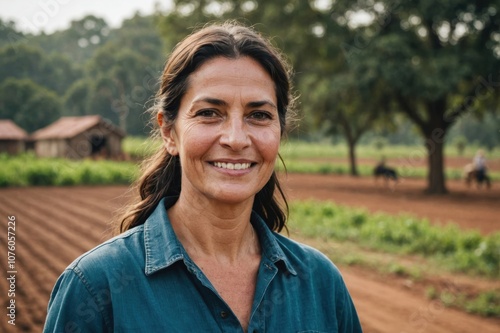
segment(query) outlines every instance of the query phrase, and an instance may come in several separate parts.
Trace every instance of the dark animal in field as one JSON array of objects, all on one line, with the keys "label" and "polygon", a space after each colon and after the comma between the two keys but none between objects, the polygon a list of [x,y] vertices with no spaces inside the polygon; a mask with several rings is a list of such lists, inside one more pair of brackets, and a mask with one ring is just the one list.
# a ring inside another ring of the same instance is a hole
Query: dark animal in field
[{"label": "dark animal in field", "polygon": [[476,182],[477,187],[480,188],[484,182],[487,188],[491,188],[491,182],[490,178],[486,172],[485,170],[476,170],[473,163],[472,163],[465,165],[463,173],[463,177],[468,188],[469,187],[470,187],[473,182]]},{"label": "dark animal in field", "polygon": [[394,168],[390,168],[381,163],[376,166],[373,171],[373,174],[375,178],[375,181],[378,181],[379,177],[383,177],[386,181],[386,185],[390,185],[391,180],[392,181],[394,186],[397,184],[398,180],[397,172]]}]

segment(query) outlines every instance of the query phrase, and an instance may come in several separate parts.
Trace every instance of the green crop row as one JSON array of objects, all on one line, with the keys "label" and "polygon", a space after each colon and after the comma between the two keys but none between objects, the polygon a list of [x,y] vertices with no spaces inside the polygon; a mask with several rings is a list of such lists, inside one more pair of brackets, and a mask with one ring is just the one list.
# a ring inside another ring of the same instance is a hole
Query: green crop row
[{"label": "green crop row", "polygon": [[36,158],[33,154],[25,154],[14,157],[5,155],[0,155],[0,187],[17,186],[87,185],[124,184],[130,184],[137,176],[138,168],[135,164],[128,162],[102,161],[89,161],[91,160],[77,161],[62,159]]},{"label": "green crop row", "polygon": [[366,248],[401,254],[414,254],[434,259],[448,269],[474,275],[488,276],[496,278],[500,277],[500,232],[484,236],[476,231],[465,231],[452,224],[445,226],[438,226],[430,224],[428,220],[406,215],[396,216],[385,214],[370,214],[364,210],[345,207],[325,202],[305,201],[307,202],[295,202],[291,205],[290,214],[291,219],[289,227],[296,229],[304,236],[354,242]]}]

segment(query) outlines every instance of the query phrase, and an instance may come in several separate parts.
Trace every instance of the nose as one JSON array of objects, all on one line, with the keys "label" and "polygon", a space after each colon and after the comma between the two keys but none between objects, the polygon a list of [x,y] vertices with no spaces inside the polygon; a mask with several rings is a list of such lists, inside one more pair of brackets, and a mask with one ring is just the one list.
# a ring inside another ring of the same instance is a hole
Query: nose
[{"label": "nose", "polygon": [[220,144],[224,147],[228,148],[234,151],[240,151],[250,146],[251,142],[245,123],[243,119],[235,118],[230,118],[223,124],[222,132],[220,138]]}]

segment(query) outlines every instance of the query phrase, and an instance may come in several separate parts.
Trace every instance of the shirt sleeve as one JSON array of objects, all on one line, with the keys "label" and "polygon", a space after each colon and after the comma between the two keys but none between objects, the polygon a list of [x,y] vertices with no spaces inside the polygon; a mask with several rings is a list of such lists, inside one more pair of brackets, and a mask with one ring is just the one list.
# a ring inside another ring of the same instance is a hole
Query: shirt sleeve
[{"label": "shirt sleeve", "polygon": [[357,312],[354,305],[351,297],[342,279],[342,288],[340,288],[341,293],[338,297],[342,300],[341,312],[338,319],[339,325],[339,333],[362,333],[362,329]]},{"label": "shirt sleeve", "polygon": [[55,285],[50,298],[48,306],[48,311],[43,333],[56,332],[72,333],[89,332],[96,332],[96,333],[112,331],[109,321],[103,315],[105,296],[111,296],[102,288],[100,292],[91,287],[81,271],[75,268],[68,268],[63,273],[58,280]]}]

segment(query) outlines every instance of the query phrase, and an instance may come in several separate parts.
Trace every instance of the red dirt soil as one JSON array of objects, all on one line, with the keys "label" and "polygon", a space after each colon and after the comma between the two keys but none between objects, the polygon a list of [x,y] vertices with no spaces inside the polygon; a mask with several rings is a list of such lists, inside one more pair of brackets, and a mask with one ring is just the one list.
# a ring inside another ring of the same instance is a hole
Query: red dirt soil
[{"label": "red dirt soil", "polygon": [[[0,190],[0,215],[5,229],[8,215],[16,217],[16,319],[16,327],[7,324],[6,315],[8,282],[5,278],[0,279],[0,292],[4,311],[0,325],[0,332],[38,332],[42,329],[46,313],[46,308],[52,287],[63,269],[77,257],[111,236],[109,223],[115,211],[127,201],[127,187],[111,186],[107,187],[62,187],[16,188]],[[419,216],[427,216],[432,222],[452,220],[466,228],[476,228],[485,234],[499,229],[498,206],[500,194],[496,183],[491,191],[465,190],[461,184],[450,183],[453,194],[446,197],[428,197],[422,194],[424,182],[411,180],[403,182],[393,191],[385,188],[381,182],[378,186],[370,179],[352,179],[348,177],[305,175],[292,174],[282,181],[291,199],[313,198],[351,205],[365,207],[371,211],[385,211],[391,213],[406,211]],[[365,332],[404,333],[437,332],[472,332],[491,333],[500,331],[500,320],[483,318],[443,307],[440,303],[426,299],[424,295],[416,292],[397,279],[389,279],[358,268],[340,267],[358,310]],[[3,254],[0,258],[0,267],[6,272],[7,256]],[[1,236],[0,247],[6,251],[6,236]],[[500,287],[498,281],[489,282],[496,288]]]},{"label": "red dirt soil", "polygon": [[367,177],[335,176],[300,174],[292,174],[288,176],[282,176],[282,182],[290,199],[315,199],[333,201],[339,204],[365,208],[372,212],[386,212],[392,214],[409,213],[415,216],[427,218],[434,223],[445,224],[451,221],[465,229],[475,229],[485,234],[500,230],[500,184],[494,183],[491,189],[478,189],[472,185],[469,189],[462,181],[447,181],[447,187],[450,193],[445,196],[424,194],[425,182],[421,179],[403,178],[393,189],[387,186],[381,178],[377,183],[373,178]]}]

